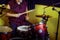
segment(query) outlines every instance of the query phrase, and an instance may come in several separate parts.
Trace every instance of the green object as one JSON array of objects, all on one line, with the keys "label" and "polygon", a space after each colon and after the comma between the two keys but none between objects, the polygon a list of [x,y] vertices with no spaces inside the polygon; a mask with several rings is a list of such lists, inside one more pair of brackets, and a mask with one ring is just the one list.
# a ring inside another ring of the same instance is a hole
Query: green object
[{"label": "green object", "polygon": [[3,22],[2,18],[0,18],[0,26],[3,26],[4,24],[4,20]]}]

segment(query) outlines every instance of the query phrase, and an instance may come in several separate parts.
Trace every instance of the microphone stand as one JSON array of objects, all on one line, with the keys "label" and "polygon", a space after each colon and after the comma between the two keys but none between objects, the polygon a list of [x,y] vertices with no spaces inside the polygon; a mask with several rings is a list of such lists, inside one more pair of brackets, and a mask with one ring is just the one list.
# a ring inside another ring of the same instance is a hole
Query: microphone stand
[{"label": "microphone stand", "polygon": [[52,9],[56,11],[57,13],[58,11],[58,21],[57,26],[56,35],[56,39],[54,40],[58,40],[58,33],[59,27],[59,23],[60,11],[56,10],[54,6],[55,5],[56,5],[60,4],[60,2],[58,3],[53,4],[53,8]]},{"label": "microphone stand", "polygon": [[56,39],[54,40],[58,40],[58,33],[59,27],[59,23],[60,11],[57,13],[59,14],[58,17],[58,21],[56,33]]},{"label": "microphone stand", "polygon": [[58,21],[57,26],[56,35],[56,39],[54,40],[58,40],[58,33],[59,27],[59,23],[60,11],[58,11],[53,7],[52,9],[56,11],[56,13],[57,11],[59,15],[58,16]]}]

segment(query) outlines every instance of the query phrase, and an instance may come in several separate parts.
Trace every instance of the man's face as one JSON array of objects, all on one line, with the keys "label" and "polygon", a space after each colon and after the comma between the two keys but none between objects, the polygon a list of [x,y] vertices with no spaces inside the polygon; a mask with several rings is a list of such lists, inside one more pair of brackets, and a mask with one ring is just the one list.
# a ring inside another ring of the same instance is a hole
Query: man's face
[{"label": "man's face", "polygon": [[16,0],[17,4],[21,5],[19,4],[22,3],[22,0]]},{"label": "man's face", "polygon": [[22,2],[22,0],[16,0],[16,2]]}]

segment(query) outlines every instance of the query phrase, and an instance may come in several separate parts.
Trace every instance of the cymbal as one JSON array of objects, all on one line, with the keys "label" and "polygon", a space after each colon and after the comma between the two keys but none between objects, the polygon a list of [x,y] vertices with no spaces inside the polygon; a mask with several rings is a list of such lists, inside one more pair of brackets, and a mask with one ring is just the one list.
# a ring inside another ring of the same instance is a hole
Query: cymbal
[{"label": "cymbal", "polygon": [[6,26],[0,26],[0,32],[11,32],[12,30],[10,27]]},{"label": "cymbal", "polygon": [[18,13],[10,9],[4,9],[3,12],[7,13],[11,13],[15,14]]},{"label": "cymbal", "polygon": [[5,13],[7,13],[15,14],[18,13],[10,9],[2,8],[0,6],[0,17],[4,17],[3,16],[7,14]]},{"label": "cymbal", "polygon": [[49,15],[36,15],[36,17],[46,17],[51,18],[51,16]]},{"label": "cymbal", "polygon": [[0,13],[2,9],[2,12],[9,13],[7,12],[12,13],[16,13],[16,12],[10,9],[8,9],[4,7],[0,7]]},{"label": "cymbal", "polygon": [[[0,12],[3,12],[8,13],[8,12],[11,13],[16,13],[16,12],[10,9],[8,9],[6,4],[1,4],[0,7]],[[2,10],[3,11],[1,11],[1,10]]]}]

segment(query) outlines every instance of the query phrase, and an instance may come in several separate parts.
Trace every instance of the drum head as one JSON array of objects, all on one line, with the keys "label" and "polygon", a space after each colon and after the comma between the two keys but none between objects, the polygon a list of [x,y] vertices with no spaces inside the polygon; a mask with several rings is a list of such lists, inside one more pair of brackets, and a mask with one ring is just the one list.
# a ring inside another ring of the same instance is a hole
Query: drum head
[{"label": "drum head", "polygon": [[28,31],[30,26],[24,25],[17,27],[17,30],[22,31]]}]

